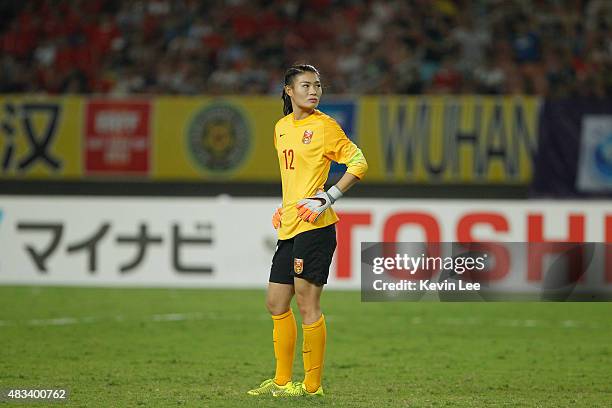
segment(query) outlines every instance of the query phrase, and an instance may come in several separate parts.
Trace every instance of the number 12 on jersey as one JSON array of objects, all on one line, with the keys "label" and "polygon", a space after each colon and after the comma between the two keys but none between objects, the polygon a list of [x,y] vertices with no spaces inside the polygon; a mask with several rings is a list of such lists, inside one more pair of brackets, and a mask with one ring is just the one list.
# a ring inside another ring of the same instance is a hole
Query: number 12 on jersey
[{"label": "number 12 on jersey", "polygon": [[293,149],[285,150],[287,149],[283,150],[283,151],[285,162],[285,168],[287,169],[294,170],[293,164],[294,160],[294,153]]}]

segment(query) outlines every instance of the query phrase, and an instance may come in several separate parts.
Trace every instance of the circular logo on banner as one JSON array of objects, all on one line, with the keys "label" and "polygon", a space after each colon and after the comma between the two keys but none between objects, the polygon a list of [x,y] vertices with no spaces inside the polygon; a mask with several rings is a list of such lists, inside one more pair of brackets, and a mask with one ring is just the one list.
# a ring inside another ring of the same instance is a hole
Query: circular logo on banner
[{"label": "circular logo on banner", "polygon": [[596,145],[594,154],[594,158],[595,164],[599,171],[605,176],[612,179],[612,134],[605,139],[600,143]]},{"label": "circular logo on banner", "polygon": [[188,130],[188,147],[194,159],[200,167],[206,170],[216,172],[224,172],[236,170],[243,162],[250,148],[250,131],[246,119],[238,109],[225,105],[215,105],[204,109],[196,114],[192,120]]}]

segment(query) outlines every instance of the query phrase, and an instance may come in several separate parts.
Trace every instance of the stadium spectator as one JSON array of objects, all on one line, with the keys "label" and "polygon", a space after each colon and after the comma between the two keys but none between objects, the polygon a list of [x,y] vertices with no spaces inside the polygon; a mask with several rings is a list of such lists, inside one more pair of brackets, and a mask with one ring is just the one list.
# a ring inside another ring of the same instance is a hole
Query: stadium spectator
[{"label": "stadium spectator", "polygon": [[437,0],[386,1],[374,0],[209,1],[181,0],[172,1],[106,0],[29,0],[21,2],[4,2],[0,7],[0,92],[82,93],[123,94],[146,93],[184,94],[263,93],[277,94],[281,67],[300,62],[305,54],[317,61],[324,75],[334,86],[329,93],[404,94],[435,93],[522,93],[552,96],[581,95],[603,96],[612,93],[612,2],[604,0],[544,0],[532,3],[517,0],[497,1]]}]

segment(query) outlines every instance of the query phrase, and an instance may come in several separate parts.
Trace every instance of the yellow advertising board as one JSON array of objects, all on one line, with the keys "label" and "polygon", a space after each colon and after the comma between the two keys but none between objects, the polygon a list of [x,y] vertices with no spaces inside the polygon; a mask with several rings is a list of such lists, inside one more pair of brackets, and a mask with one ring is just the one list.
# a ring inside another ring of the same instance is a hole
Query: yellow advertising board
[{"label": "yellow advertising board", "polygon": [[279,180],[278,162],[273,143],[273,135],[275,122],[282,117],[282,106],[279,98],[262,97],[192,98],[161,97],[156,99],[154,119],[155,137],[153,178],[159,180],[183,180],[222,181],[226,180],[247,181],[264,181],[273,182]]},{"label": "yellow advertising board", "polygon": [[[107,98],[12,96],[0,96],[0,177],[72,180],[96,180],[119,177],[147,179],[157,181],[279,182],[278,160],[273,145],[273,126],[282,115],[280,97],[171,97],[111,99]],[[332,99],[327,97],[319,109],[336,118],[347,133],[361,148],[370,164],[364,183],[464,184],[526,184],[531,180],[533,160],[537,145],[539,98],[528,97],[432,96],[391,96]],[[331,171],[341,173],[343,168],[334,166]]]},{"label": "yellow advertising board", "polygon": [[537,133],[539,98],[531,98],[463,96],[459,97],[439,96],[420,96],[416,97],[364,97],[360,99],[359,132],[359,142],[369,162],[368,180],[372,182],[384,182],[482,184],[524,184],[530,181],[532,173],[532,162],[537,146]]},{"label": "yellow advertising board", "polygon": [[82,177],[81,149],[81,129],[83,124],[82,97],[59,97],[8,95],[0,95],[0,178],[34,178],[73,179]]}]

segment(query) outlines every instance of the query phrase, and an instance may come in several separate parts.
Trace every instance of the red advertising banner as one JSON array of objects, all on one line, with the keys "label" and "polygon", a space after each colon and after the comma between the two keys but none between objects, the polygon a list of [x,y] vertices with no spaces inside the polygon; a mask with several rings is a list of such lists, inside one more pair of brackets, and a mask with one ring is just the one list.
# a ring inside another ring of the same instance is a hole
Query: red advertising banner
[{"label": "red advertising banner", "polygon": [[151,130],[150,122],[151,112],[150,103],[146,101],[115,100],[91,100],[86,105],[85,141],[84,145],[85,151],[85,173],[91,175],[148,175],[150,168]]}]

